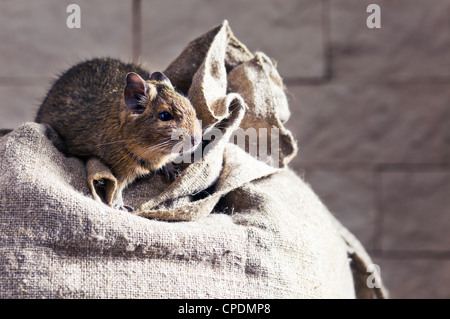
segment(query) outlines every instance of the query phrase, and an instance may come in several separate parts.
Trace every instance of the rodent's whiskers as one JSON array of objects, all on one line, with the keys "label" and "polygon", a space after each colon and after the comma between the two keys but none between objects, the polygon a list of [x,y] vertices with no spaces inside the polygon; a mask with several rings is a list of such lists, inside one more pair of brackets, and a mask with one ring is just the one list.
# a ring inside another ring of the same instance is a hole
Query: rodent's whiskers
[{"label": "rodent's whiskers", "polygon": [[[139,138],[135,138],[133,139],[128,139],[120,140],[109,142],[96,144],[97,147],[99,147],[103,148],[107,146],[107,145],[118,144],[128,142],[139,142],[142,140]],[[170,140],[171,138],[169,137],[167,138],[159,138],[154,140]]]},{"label": "rodent's whiskers", "polygon": [[[149,147],[142,147],[142,149],[138,151],[133,150],[133,153],[132,153],[128,155],[133,155],[134,159],[137,160],[141,160],[145,162],[148,158],[152,158],[154,154],[153,153],[166,147],[170,145],[171,143],[171,138],[169,137],[167,138],[163,138],[155,139],[161,141],[161,142],[156,144]],[[128,157],[126,156],[122,156],[116,163],[111,166],[111,169],[123,163]],[[115,143],[125,142],[130,141],[132,142],[137,141],[142,141],[139,139],[133,139],[129,140],[123,140],[110,143],[105,143],[104,145]],[[129,153],[129,151],[126,152]]]},{"label": "rodent's whiskers", "polygon": [[160,150],[170,145],[171,144],[170,141],[166,141],[152,146],[150,147],[145,148],[142,153],[144,154],[151,153],[155,151]]},{"label": "rodent's whiskers", "polygon": [[[227,122],[223,122],[227,120],[226,119],[219,122],[214,123],[208,126],[202,128],[202,133],[204,133],[208,130],[213,127],[215,127],[220,130],[227,127]],[[239,100],[233,100],[233,101],[228,107],[230,113],[234,112],[237,108],[242,107],[242,105]]]},{"label": "rodent's whiskers", "polygon": [[174,141],[171,140],[171,138],[163,138],[161,143],[156,144],[149,147],[145,147],[134,153],[139,159],[144,159],[152,157],[153,153],[157,152],[164,149],[165,148],[172,145]]},{"label": "rodent's whiskers", "polygon": [[111,166],[111,170],[112,169],[117,166],[124,161],[125,161],[126,157],[121,157],[116,163]]},{"label": "rodent's whiskers", "polygon": [[229,112],[233,112],[240,106],[242,106],[240,102],[240,101],[235,99],[229,106],[228,108],[231,109],[231,107],[235,107]]}]

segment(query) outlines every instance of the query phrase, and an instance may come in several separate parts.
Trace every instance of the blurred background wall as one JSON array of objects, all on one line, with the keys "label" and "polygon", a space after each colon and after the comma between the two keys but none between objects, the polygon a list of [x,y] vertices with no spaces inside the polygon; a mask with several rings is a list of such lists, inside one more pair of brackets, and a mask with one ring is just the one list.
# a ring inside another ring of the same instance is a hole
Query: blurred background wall
[{"label": "blurred background wall", "polygon": [[[260,50],[275,59],[286,84],[292,115],[288,123],[299,143],[299,153],[290,166],[308,181],[332,212],[359,238],[378,265],[392,298],[450,298],[450,0],[249,0],[245,1],[169,0],[1,0],[0,8],[0,128],[14,128],[23,122],[32,120],[39,104],[55,77],[74,63],[96,56],[110,56],[144,63],[150,71],[163,70],[181,51],[188,42],[227,19],[236,36],[253,51]],[[72,2],[81,7],[81,29],[70,29],[66,27],[67,7]],[[371,2],[381,6],[381,29],[368,29],[366,8]]]}]

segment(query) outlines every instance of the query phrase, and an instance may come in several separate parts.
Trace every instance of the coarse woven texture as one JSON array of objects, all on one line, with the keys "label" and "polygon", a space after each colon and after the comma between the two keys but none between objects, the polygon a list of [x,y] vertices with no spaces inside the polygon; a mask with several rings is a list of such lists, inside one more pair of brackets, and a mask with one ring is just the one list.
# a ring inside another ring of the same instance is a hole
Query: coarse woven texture
[{"label": "coarse woven texture", "polygon": [[[65,156],[59,151],[62,142],[49,126],[28,122],[0,138],[0,298],[382,298],[387,296],[378,274],[372,275],[381,288],[369,289],[366,282],[371,274],[366,271],[371,260],[361,245],[330,213],[307,184],[286,166],[297,150],[291,134],[282,125],[290,117],[281,80],[271,60],[261,53],[252,54],[236,39],[226,22],[190,43],[165,72],[176,86],[189,95],[204,125],[220,127],[222,134],[205,146],[201,160],[188,165],[172,184],[168,184],[160,174],[153,174],[139,180],[124,192],[124,202],[138,208],[133,214],[113,209],[107,205],[116,186],[114,178],[108,168],[95,159],[84,162],[79,159]],[[280,153],[267,158],[258,158],[228,141],[238,127],[279,128]]]}]

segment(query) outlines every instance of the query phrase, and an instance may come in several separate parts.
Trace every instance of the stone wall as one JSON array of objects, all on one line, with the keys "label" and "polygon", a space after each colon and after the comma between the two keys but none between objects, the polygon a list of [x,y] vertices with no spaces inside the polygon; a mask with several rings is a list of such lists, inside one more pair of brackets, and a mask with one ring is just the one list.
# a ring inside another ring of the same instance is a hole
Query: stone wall
[{"label": "stone wall", "polygon": [[[283,0],[217,1],[195,0],[184,1],[166,0],[85,0],[67,1],[45,0],[5,0],[0,3],[0,101],[0,128],[14,128],[22,122],[32,120],[39,104],[56,75],[74,63],[87,58],[106,55],[145,63],[151,71],[163,70],[189,41],[227,18],[236,36],[253,51],[261,50],[278,61],[279,70],[286,82],[292,115],[288,123],[299,143],[299,154],[292,164],[293,168],[308,181],[330,209],[362,242],[378,264],[393,298],[450,298],[450,287],[450,197],[450,0]],[[366,25],[366,8],[371,2],[381,6],[381,29],[369,29]],[[66,28],[67,6],[74,1],[81,7],[81,29]]]}]

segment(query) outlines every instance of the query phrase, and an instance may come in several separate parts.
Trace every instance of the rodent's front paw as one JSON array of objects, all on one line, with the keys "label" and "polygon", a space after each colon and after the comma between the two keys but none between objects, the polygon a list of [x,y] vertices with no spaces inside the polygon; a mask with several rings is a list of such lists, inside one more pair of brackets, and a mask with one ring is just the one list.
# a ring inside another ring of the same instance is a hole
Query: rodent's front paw
[{"label": "rodent's front paw", "polygon": [[178,165],[171,163],[170,163],[161,168],[161,170],[162,172],[169,182],[171,182],[177,178],[181,173],[182,170],[181,169]]}]

